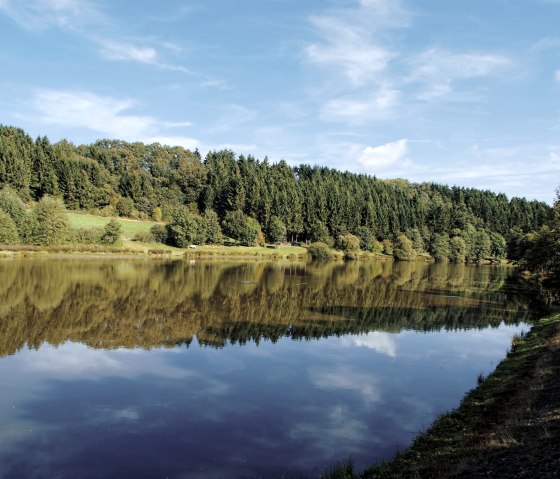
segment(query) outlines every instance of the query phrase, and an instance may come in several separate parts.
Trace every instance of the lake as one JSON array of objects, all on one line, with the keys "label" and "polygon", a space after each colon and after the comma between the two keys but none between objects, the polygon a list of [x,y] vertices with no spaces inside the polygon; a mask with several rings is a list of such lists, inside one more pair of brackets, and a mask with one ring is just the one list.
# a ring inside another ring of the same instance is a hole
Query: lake
[{"label": "lake", "polygon": [[510,277],[511,269],[503,267],[376,262],[314,264],[206,262],[98,259],[30,259],[0,260],[0,478],[246,478],[315,477],[328,466],[352,456],[358,469],[390,457],[406,446],[440,414],[457,406],[466,392],[476,386],[479,374],[487,375],[506,354],[513,336],[529,329],[533,317],[528,304]]}]

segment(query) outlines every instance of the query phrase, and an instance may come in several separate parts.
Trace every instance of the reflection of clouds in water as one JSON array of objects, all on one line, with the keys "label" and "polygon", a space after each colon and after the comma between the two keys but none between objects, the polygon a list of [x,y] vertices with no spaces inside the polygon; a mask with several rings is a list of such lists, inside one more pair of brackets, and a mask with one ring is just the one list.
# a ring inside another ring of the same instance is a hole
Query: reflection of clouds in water
[{"label": "reflection of clouds in water", "polygon": [[370,375],[357,373],[347,368],[339,368],[333,371],[309,370],[310,379],[313,385],[319,389],[332,390],[343,390],[354,391],[360,394],[367,403],[371,403],[379,401],[380,395],[375,385],[375,381]]},{"label": "reflection of clouds in water", "polygon": [[139,412],[134,408],[128,407],[130,408],[126,408],[114,411],[114,416],[116,420],[129,421],[137,421],[139,418]]},{"label": "reflection of clouds in water", "polygon": [[388,333],[378,332],[372,332],[370,333],[356,336],[344,337],[341,340],[343,346],[352,346],[363,347],[374,350],[380,354],[386,355],[395,359],[396,355],[397,345],[392,335]]},{"label": "reflection of clouds in water", "polygon": [[[326,411],[321,421],[315,420],[303,421],[296,424],[290,433],[290,438],[294,441],[302,441],[316,449],[320,450],[325,458],[325,464],[332,462],[333,452],[339,449],[341,444],[344,444],[344,449],[347,454],[359,454],[363,449],[364,441],[375,440],[368,428],[359,418],[353,416],[352,411],[345,406],[338,405]],[[299,467],[306,467],[306,457],[300,457],[295,461]]]},{"label": "reflection of clouds in water", "polygon": [[148,355],[130,350],[93,350],[81,344],[73,343],[67,343],[56,348],[46,344],[34,354],[26,354],[24,358],[24,369],[30,372],[35,372],[59,379],[99,379],[113,376],[128,378],[136,377],[147,374],[168,378],[180,379],[193,374],[187,370],[166,364],[165,358],[157,354]]}]

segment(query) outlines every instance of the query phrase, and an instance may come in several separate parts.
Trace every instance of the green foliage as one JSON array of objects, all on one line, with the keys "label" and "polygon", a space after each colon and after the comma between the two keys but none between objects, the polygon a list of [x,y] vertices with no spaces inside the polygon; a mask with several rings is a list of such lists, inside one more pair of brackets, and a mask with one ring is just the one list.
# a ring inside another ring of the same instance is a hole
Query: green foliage
[{"label": "green foliage", "polygon": [[30,218],[30,242],[33,244],[46,246],[63,244],[67,242],[71,239],[71,233],[65,207],[62,200],[47,196],[44,196],[31,213]]},{"label": "green foliage", "polygon": [[[320,241],[332,246],[337,236],[350,232],[361,238],[361,248],[370,251],[378,250],[375,238],[393,238],[405,231],[417,252],[423,252],[435,234],[453,235],[453,230],[459,229],[466,245],[466,254],[469,261],[476,261],[485,245],[480,235],[475,246],[475,231],[486,230],[492,242],[490,256],[502,255],[502,243],[495,233],[517,244],[511,254],[521,258],[523,247],[519,241],[525,234],[537,230],[550,219],[550,208],[544,203],[517,198],[507,199],[504,195],[467,188],[445,186],[432,183],[412,184],[405,180],[383,180],[317,166],[301,165],[295,168],[282,161],[272,164],[266,158],[261,161],[251,156],[246,157],[227,150],[209,152],[203,162],[198,151],[193,152],[180,147],[157,144],[130,143],[120,140],[99,140],[93,144],[76,146],[64,140],[52,145],[45,136],[34,141],[21,129],[0,126],[0,187],[8,185],[25,201],[38,200],[45,195],[61,195],[68,208],[100,212],[106,215],[145,218],[173,223],[175,211],[187,205],[194,215],[212,208],[222,221],[230,211],[239,210],[265,227],[269,241],[278,242],[280,237],[293,241]],[[222,241],[212,218],[213,227],[206,240],[213,243]],[[30,236],[19,222],[14,218],[21,237]]]},{"label": "green foliage", "polygon": [[311,225],[309,235],[311,241],[313,242],[324,243],[331,247],[334,245],[334,240],[330,234],[328,229],[324,223],[320,221],[314,221]]},{"label": "green foliage", "polygon": [[273,215],[270,220],[267,227],[266,233],[266,237],[269,242],[276,244],[281,243],[286,241],[287,230],[285,224],[277,216]]},{"label": "green foliage", "polygon": [[395,258],[401,261],[409,261],[413,260],[416,256],[416,252],[414,250],[412,241],[405,235],[401,233],[397,238],[394,245],[394,249],[393,254]]},{"label": "green foliage", "polygon": [[393,255],[394,253],[394,246],[392,241],[388,239],[384,239],[382,242],[383,249],[383,253],[387,255]]},{"label": "green foliage", "polygon": [[115,205],[115,210],[118,216],[123,217],[133,217],[135,212],[134,201],[130,198],[119,198]]},{"label": "green foliage", "polygon": [[434,258],[438,262],[448,262],[450,258],[451,254],[450,241],[448,235],[444,233],[440,234],[435,234],[430,246],[430,253]]},{"label": "green foliage", "polygon": [[343,235],[339,235],[337,238],[337,248],[344,252],[344,258],[348,260],[354,260],[358,258],[358,254],[360,250],[360,240],[357,236],[350,234]]},{"label": "green foliage", "polygon": [[101,237],[101,243],[108,245],[113,245],[117,244],[120,238],[121,230],[121,225],[116,219],[111,219],[106,225],[104,229],[103,233]]},{"label": "green foliage", "polygon": [[451,238],[449,245],[449,257],[450,261],[454,263],[461,264],[466,261],[467,253],[467,247],[465,242],[463,238],[459,236],[454,236],[456,237]]},{"label": "green foliage", "polygon": [[180,207],[175,212],[173,221],[167,225],[167,240],[169,244],[181,248],[185,248],[192,244],[203,244],[205,241],[205,233],[204,222],[201,216],[195,213],[186,207]]},{"label": "green foliage", "polygon": [[241,210],[229,211],[225,216],[222,224],[224,233],[229,237],[237,241],[244,246],[256,246],[260,230],[260,224],[254,219],[247,216]]},{"label": "green foliage", "polygon": [[150,232],[155,242],[166,244],[168,240],[168,236],[167,229],[166,227],[162,225],[156,224],[151,227]]},{"label": "green foliage", "polygon": [[420,232],[417,228],[412,228],[406,231],[406,235],[412,242],[414,250],[418,253],[421,253],[425,251],[425,247],[424,240]]},{"label": "green foliage", "polygon": [[27,217],[23,202],[19,197],[16,191],[6,185],[0,192],[0,210],[5,212],[11,217],[20,233],[24,229]]},{"label": "green foliage", "polygon": [[4,245],[19,244],[20,240],[16,225],[11,216],[9,216],[5,211],[0,210],[0,245]]},{"label": "green foliage", "polygon": [[72,242],[76,244],[101,244],[104,231],[102,228],[80,228],[72,230]]},{"label": "green foliage", "polygon": [[478,230],[474,235],[472,249],[470,253],[470,257],[473,261],[478,262],[490,256],[491,250],[492,245],[490,237],[485,230]]},{"label": "green foliage", "polygon": [[328,245],[320,242],[316,242],[311,244],[308,248],[308,254],[313,261],[323,262],[332,260],[334,257]]},{"label": "green foliage", "polygon": [[498,259],[502,259],[506,257],[507,247],[507,243],[504,237],[498,233],[494,232],[490,232],[489,237],[490,235],[490,241],[491,245],[490,250],[490,254],[493,258]]},{"label": "green foliage", "polygon": [[150,243],[154,242],[154,238],[151,233],[141,232],[136,234],[132,237],[132,241],[144,243]]},{"label": "green foliage", "polygon": [[224,237],[221,229],[220,224],[219,218],[217,214],[214,210],[207,209],[203,215],[203,219],[205,231],[205,244],[214,244],[218,245],[223,244]]}]

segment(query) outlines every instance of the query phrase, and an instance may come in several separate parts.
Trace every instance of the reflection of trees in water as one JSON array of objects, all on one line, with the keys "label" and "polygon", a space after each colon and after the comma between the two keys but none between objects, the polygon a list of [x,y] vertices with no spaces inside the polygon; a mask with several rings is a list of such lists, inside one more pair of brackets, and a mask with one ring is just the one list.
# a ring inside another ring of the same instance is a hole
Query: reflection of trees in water
[{"label": "reflection of trees in water", "polygon": [[62,260],[0,261],[0,354],[12,354],[25,345],[36,348],[46,341],[55,345],[70,340],[101,348],[170,346],[191,341],[195,335],[202,344],[220,346],[228,342],[275,340],[284,336],[295,338],[314,338],[375,330],[397,331],[402,329],[467,328],[528,320],[527,304],[507,289],[508,269],[496,267],[468,267],[463,265],[375,262],[328,263],[324,265],[203,263],[192,265],[181,262]]}]

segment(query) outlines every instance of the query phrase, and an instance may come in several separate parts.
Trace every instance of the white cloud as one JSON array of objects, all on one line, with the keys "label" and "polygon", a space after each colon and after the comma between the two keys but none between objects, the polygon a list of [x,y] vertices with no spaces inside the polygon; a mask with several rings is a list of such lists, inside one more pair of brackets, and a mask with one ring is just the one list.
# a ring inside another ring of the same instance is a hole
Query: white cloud
[{"label": "white cloud", "polygon": [[556,82],[560,82],[560,69],[557,69],[554,74],[554,77]]},{"label": "white cloud", "polygon": [[18,24],[27,29],[34,30],[42,30],[51,27],[75,28],[86,23],[105,21],[100,11],[93,6],[88,0],[28,0],[24,1],[6,0],[0,0],[0,12],[8,16]]},{"label": "white cloud", "polygon": [[354,372],[346,368],[340,368],[336,370],[313,370],[309,372],[310,379],[314,386],[320,389],[331,390],[343,390],[354,391],[361,395],[365,402],[370,403],[377,402],[380,398],[380,394],[375,384],[374,380],[371,376]]},{"label": "white cloud", "polygon": [[117,138],[128,141],[142,141],[146,143],[152,143],[157,142],[174,146],[179,145],[190,149],[198,147],[198,141],[192,138],[174,135],[166,135],[164,129],[168,127],[175,128],[179,125],[186,125],[188,122],[164,123],[153,117],[136,115],[127,112],[135,106],[133,101],[126,99],[117,99],[84,91],[50,90],[40,90],[35,94],[34,106],[39,115],[39,120],[43,123],[60,126],[67,128],[83,128],[110,138]]},{"label": "white cloud", "polygon": [[304,51],[309,62],[332,69],[336,72],[342,72],[353,86],[359,86],[375,78],[381,72],[385,70],[393,54],[379,43],[376,37],[378,31],[389,26],[395,26],[404,24],[407,16],[401,7],[399,1],[379,0],[360,0],[357,6],[344,10],[331,10],[324,14],[311,17],[310,21],[316,32],[322,41],[309,44]]},{"label": "white cloud", "polygon": [[510,59],[501,55],[486,53],[455,53],[436,48],[432,48],[425,51],[409,60],[408,65],[411,71],[408,80],[412,82],[419,82],[427,85],[422,97],[424,100],[446,95],[452,91],[453,82],[490,76],[504,71],[514,64]]},{"label": "white cloud", "polygon": [[158,56],[156,50],[151,47],[140,47],[127,43],[119,42],[107,39],[98,41],[102,47],[100,53],[106,58],[112,60],[131,60],[143,63],[152,64],[158,61]]},{"label": "white cloud", "polygon": [[[127,42],[91,35],[91,31],[99,29],[110,24],[110,20],[88,0],[28,0],[24,2],[17,2],[13,0],[0,0],[0,12],[8,16],[21,26],[30,30],[42,30],[52,27],[56,27],[74,35],[81,37],[99,46],[101,56],[106,59],[114,61],[133,61],[163,69],[190,73],[188,69],[180,65],[170,64],[162,60],[157,50],[151,46],[140,46]],[[165,41],[162,46],[171,52],[178,53],[181,47]]]},{"label": "white cloud", "polygon": [[392,335],[387,333],[379,332],[372,332],[367,334],[342,338],[342,344],[345,346],[351,346],[364,347],[375,351],[381,354],[394,358],[396,357],[396,351],[397,347]]},{"label": "white cloud", "polygon": [[322,120],[329,121],[338,121],[353,124],[359,124],[371,121],[385,120],[393,116],[395,112],[395,107],[399,104],[400,92],[392,88],[384,87],[368,97],[361,97],[337,98],[327,101],[320,110],[320,116]]},{"label": "white cloud", "polygon": [[373,174],[380,169],[385,169],[401,162],[406,156],[408,148],[408,139],[402,139],[394,142],[390,142],[380,146],[374,147],[369,146],[363,149],[358,159],[358,162],[363,169]]}]

